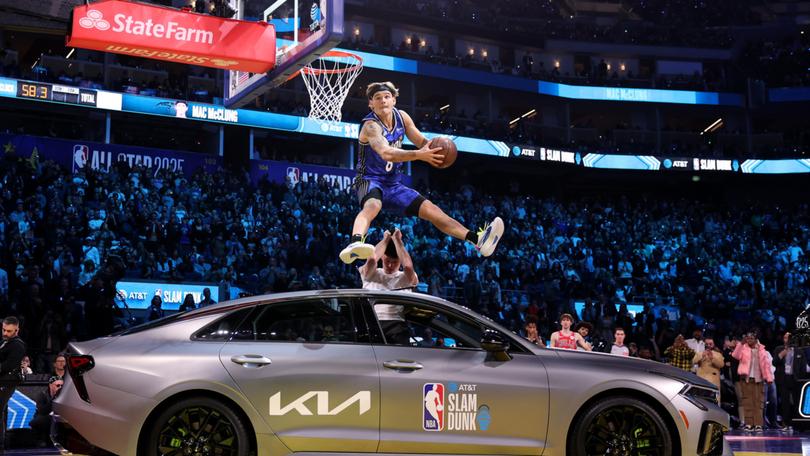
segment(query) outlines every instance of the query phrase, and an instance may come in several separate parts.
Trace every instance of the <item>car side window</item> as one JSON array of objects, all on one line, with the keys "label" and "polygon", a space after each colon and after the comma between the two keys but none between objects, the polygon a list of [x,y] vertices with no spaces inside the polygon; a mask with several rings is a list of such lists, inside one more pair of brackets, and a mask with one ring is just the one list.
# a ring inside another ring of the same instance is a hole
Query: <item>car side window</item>
[{"label": "car side window", "polygon": [[323,298],[308,300],[268,304],[259,307],[252,317],[244,322],[234,335],[233,340],[276,341],[315,343],[357,342],[357,330],[354,323],[353,310],[350,300],[341,298]]},{"label": "car side window", "polygon": [[402,302],[392,303],[379,300],[373,304],[373,308],[381,327],[385,339],[385,343],[389,345],[396,345],[453,349],[480,349],[484,327],[473,320],[430,306]]},{"label": "car side window", "polygon": [[231,312],[223,317],[218,319],[199,330],[192,336],[192,340],[207,341],[223,341],[228,340],[234,335],[242,322],[254,308],[251,306]]}]

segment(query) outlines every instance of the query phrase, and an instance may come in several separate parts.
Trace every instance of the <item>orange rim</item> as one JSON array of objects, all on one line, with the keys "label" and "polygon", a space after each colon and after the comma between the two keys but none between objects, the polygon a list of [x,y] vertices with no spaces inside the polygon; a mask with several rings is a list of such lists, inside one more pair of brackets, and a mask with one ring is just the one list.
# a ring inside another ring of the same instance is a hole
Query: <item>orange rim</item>
[{"label": "orange rim", "polygon": [[318,58],[332,57],[353,58],[357,62],[352,65],[348,65],[344,68],[328,69],[321,69],[304,66],[288,78],[288,81],[298,76],[301,72],[305,72],[308,74],[316,75],[325,74],[336,74],[348,72],[362,65],[363,59],[358,55],[343,51],[330,50]]}]

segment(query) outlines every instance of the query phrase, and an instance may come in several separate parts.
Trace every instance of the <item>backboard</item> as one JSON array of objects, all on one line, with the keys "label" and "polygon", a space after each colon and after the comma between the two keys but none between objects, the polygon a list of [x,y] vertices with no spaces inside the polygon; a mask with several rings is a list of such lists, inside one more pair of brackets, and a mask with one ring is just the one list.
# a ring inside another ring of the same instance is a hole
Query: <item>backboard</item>
[{"label": "backboard", "polygon": [[275,27],[277,40],[276,45],[276,67],[266,73],[257,74],[234,71],[225,71],[224,105],[229,108],[236,108],[246,105],[259,95],[285,82],[303,66],[333,48],[342,40],[344,31],[344,0],[243,0],[236,17],[243,20],[271,22]]}]

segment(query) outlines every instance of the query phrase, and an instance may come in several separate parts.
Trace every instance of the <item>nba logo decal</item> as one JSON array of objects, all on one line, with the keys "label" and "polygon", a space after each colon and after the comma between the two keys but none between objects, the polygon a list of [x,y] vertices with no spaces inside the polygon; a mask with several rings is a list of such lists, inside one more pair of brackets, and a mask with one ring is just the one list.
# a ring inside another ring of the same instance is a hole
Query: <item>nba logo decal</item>
[{"label": "nba logo decal", "polygon": [[441,431],[444,427],[444,385],[440,383],[426,383],[423,388],[423,429],[426,431]]},{"label": "nba logo decal", "polygon": [[299,184],[301,176],[300,175],[300,169],[296,167],[288,167],[286,171],[286,175],[289,179],[289,183],[293,186]]},{"label": "nba logo decal", "polygon": [[84,168],[89,158],[89,147],[85,145],[80,145],[76,144],[78,145],[74,145],[73,152],[73,171],[74,173],[79,170]]}]

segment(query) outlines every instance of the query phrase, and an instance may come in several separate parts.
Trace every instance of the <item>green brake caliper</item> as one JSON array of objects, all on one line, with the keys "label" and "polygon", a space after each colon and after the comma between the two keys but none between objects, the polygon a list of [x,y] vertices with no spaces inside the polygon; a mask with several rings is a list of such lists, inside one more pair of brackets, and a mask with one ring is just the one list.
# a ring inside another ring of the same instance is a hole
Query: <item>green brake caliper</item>
[{"label": "green brake caliper", "polygon": [[640,438],[640,436],[643,432],[643,428],[636,428],[634,431],[634,437],[636,441],[636,448],[647,448],[651,446],[649,439],[644,439]]}]

